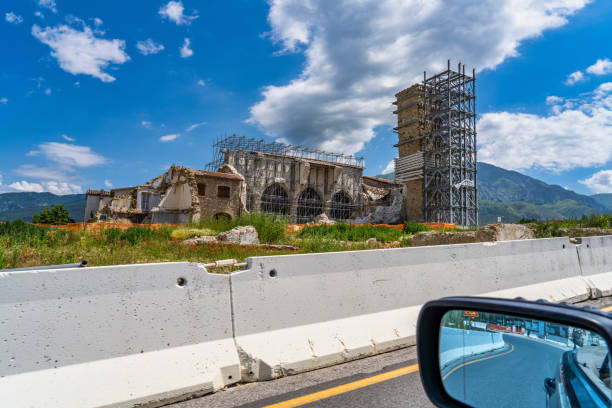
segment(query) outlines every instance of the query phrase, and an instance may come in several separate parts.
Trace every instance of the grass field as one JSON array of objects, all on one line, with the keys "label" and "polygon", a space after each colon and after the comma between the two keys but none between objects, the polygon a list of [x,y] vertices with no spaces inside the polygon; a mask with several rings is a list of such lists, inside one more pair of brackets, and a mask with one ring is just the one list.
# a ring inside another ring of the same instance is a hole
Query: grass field
[{"label": "grass field", "polygon": [[[91,266],[156,262],[189,261],[205,263],[223,259],[234,259],[241,261],[252,256],[338,251],[364,249],[366,240],[375,236],[379,242],[398,241],[403,234],[402,230],[385,226],[362,226],[339,224],[332,226],[307,226],[298,233],[288,233],[288,219],[259,214],[251,214],[228,220],[205,219],[196,224],[181,226],[164,226],[153,228],[141,226],[124,229],[106,226],[92,230],[33,225],[19,221],[0,224],[0,269],[81,262],[86,259]],[[201,235],[213,235],[240,225],[253,225],[257,230],[261,242],[268,244],[292,244],[300,249],[282,249],[215,243],[196,245],[186,245],[181,243],[183,239]]]},{"label": "grass field", "polygon": [[584,216],[578,219],[560,220],[553,219],[546,221],[540,221],[533,219],[523,219],[519,221],[519,223],[531,225],[529,226],[534,229],[537,238],[557,237],[564,235],[561,229],[578,228],[593,228],[612,229],[612,214],[608,214],[606,215],[596,215]]}]

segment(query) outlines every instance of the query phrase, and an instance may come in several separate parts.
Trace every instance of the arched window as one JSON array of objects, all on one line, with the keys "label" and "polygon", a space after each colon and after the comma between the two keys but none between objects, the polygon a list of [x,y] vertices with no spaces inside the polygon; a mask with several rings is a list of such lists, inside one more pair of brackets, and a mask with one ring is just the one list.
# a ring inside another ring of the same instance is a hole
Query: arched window
[{"label": "arched window", "polygon": [[332,219],[339,220],[346,220],[351,218],[352,212],[351,198],[345,192],[341,191],[334,194],[332,198],[331,209],[330,215]]},{"label": "arched window", "polygon": [[290,200],[284,188],[279,183],[274,183],[267,187],[264,191],[261,198],[261,211],[263,212],[279,214],[288,215],[290,211]]},{"label": "arched window", "polygon": [[312,188],[308,187],[301,192],[298,199],[297,215],[297,219],[298,223],[306,223],[313,220],[312,219],[316,216],[322,213],[323,202],[318,193]]}]

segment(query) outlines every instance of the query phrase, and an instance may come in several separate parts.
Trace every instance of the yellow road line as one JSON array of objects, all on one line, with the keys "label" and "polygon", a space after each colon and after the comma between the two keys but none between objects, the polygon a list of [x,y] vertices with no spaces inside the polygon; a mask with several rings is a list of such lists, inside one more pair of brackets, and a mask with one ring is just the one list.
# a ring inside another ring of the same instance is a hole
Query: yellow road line
[{"label": "yellow road line", "polygon": [[[327,389],[263,407],[264,408],[291,408],[301,406],[313,402],[355,390],[395,378],[418,371],[418,364],[408,366],[353,382]],[[444,380],[451,374],[460,368],[474,363],[506,355],[514,351],[514,347],[511,343],[511,348],[510,350],[500,354],[479,359],[464,363],[454,368],[445,375],[442,379]],[[599,309],[606,312],[612,310],[612,305]]]},{"label": "yellow road line", "polygon": [[460,368],[475,363],[490,359],[503,356],[508,354],[514,351],[514,347],[510,342],[511,348],[510,350],[503,353],[478,359],[467,362],[460,365],[454,368],[445,375],[442,379],[444,381],[451,374]]},{"label": "yellow road line", "polygon": [[337,395],[352,391],[378,383],[418,371],[418,364],[404,367],[394,370],[363,379],[317,392],[267,406],[262,408],[290,408],[300,406]]}]

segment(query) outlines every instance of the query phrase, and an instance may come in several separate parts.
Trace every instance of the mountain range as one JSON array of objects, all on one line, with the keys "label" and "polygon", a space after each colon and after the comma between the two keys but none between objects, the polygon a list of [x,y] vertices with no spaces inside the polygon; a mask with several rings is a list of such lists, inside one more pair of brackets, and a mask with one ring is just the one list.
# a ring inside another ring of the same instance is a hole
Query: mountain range
[{"label": "mountain range", "polygon": [[[478,167],[479,222],[482,224],[497,222],[498,216],[505,222],[515,222],[523,218],[533,218],[543,220],[554,218],[560,219],[577,218],[586,215],[601,213],[612,213],[612,194],[583,195],[556,185],[551,185],[515,171],[511,171],[489,164],[481,162]],[[42,211],[44,207],[61,204],[69,211],[71,217],[77,222],[83,221],[85,206],[85,194],[77,194],[60,196],[49,193],[22,192],[24,193],[8,193],[0,194],[0,221],[19,219],[31,222],[32,216]],[[393,174],[376,176],[393,180]]]}]

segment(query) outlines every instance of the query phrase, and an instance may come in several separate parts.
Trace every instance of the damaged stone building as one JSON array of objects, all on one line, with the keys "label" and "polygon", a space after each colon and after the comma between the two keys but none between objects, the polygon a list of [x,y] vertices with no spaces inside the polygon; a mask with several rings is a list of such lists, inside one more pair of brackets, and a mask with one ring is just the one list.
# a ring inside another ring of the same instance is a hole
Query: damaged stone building
[{"label": "damaged stone building", "polygon": [[293,223],[305,223],[327,219],[353,222],[390,223],[399,222],[402,203],[402,189],[398,182],[363,176],[363,159],[347,155],[330,153],[277,143],[271,143],[234,135],[217,141],[214,145],[214,160],[206,166],[207,170],[192,169],[173,166],[165,173],[139,186],[108,191],[100,190],[91,190],[87,192],[86,220],[140,223],[181,223],[194,222],[207,217],[234,217],[243,213],[262,212],[288,216]]}]

